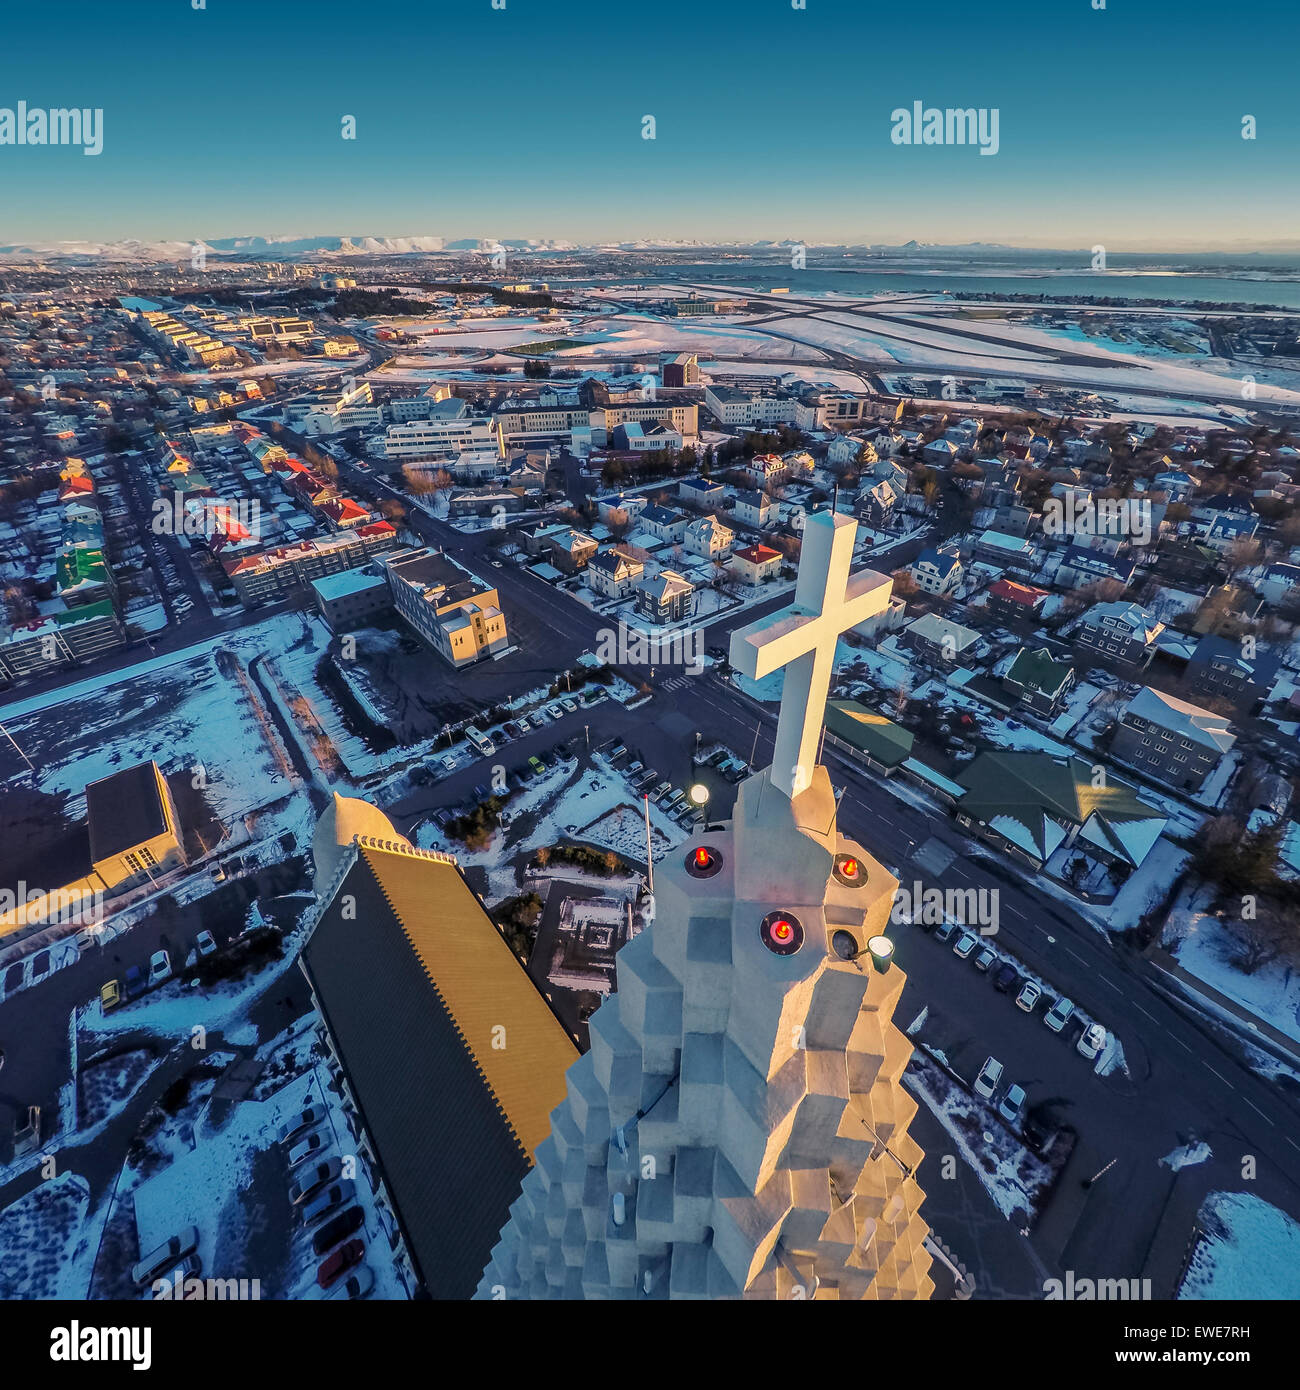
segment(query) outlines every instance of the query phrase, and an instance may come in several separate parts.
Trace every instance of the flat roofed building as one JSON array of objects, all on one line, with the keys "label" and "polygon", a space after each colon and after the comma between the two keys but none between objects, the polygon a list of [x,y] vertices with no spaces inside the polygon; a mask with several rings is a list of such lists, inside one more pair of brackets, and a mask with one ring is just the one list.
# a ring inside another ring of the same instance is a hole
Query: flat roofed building
[{"label": "flat roofed building", "polygon": [[505,619],[495,587],[484,583],[450,558],[423,547],[395,552],[382,558],[396,610],[422,638],[453,666],[461,667],[504,651],[509,645]]},{"label": "flat roofed building", "polygon": [[87,817],[90,833],[90,852],[93,868],[108,889],[119,888],[149,878],[156,878],[187,862],[177,816],[167,784],[157,764],[151,761],[117,772],[86,786]]}]

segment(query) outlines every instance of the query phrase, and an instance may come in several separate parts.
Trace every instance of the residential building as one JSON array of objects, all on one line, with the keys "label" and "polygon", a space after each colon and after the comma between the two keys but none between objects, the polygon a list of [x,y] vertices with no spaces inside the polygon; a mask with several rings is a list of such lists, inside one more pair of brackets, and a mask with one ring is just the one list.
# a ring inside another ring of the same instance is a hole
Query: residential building
[{"label": "residential building", "polygon": [[722,484],[710,479],[697,476],[682,480],[677,484],[678,498],[682,503],[704,508],[722,508],[727,496],[727,490]]},{"label": "residential building", "polygon": [[955,812],[958,823],[1037,872],[1061,849],[1069,849],[1126,875],[1144,863],[1168,823],[1156,808],[1141,800],[1132,786],[1111,775],[1099,784],[1089,763],[1077,758],[1057,758],[1046,752],[980,752],[967,768],[956,774],[957,783],[965,788]]},{"label": "residential building", "polygon": [[928,594],[941,596],[953,592],[962,582],[964,570],[956,547],[927,547],[921,551],[909,567],[909,571],[920,590]]},{"label": "residential building", "polygon": [[106,599],[11,627],[0,636],[0,673],[12,680],[86,660],[125,644],[126,633],[112,602]]},{"label": "residential building", "polygon": [[584,571],[585,583],[595,592],[609,599],[621,599],[627,596],[644,572],[644,564],[618,549],[599,552],[592,556]]},{"label": "residential building", "polygon": [[639,526],[661,541],[672,543],[677,543],[683,540],[689,519],[685,514],[657,505],[652,505],[645,508],[640,517]]},{"label": "residential building", "polygon": [[1244,714],[1252,714],[1273,688],[1281,663],[1280,656],[1271,648],[1257,644],[1253,637],[1234,640],[1215,635],[1202,636],[1188,662],[1185,675],[1186,687],[1191,694],[1204,698],[1210,697],[1228,701]]},{"label": "residential building", "polygon": [[661,365],[661,375],[662,385],[666,388],[694,386],[699,383],[700,375],[697,354],[679,353],[666,358]]},{"label": "residential building", "polygon": [[1037,547],[1025,537],[1008,535],[992,530],[985,530],[976,541],[974,548],[975,557],[992,563],[1027,572],[1032,571],[1037,563]]},{"label": "residential building", "polygon": [[742,582],[752,586],[762,583],[779,574],[783,558],[780,551],[762,544],[756,544],[735,550],[732,555],[731,572]]},{"label": "residential building", "polygon": [[1226,717],[1147,687],[1131,700],[1115,731],[1112,747],[1113,754],[1145,770],[1150,776],[1185,790],[1198,790],[1236,741]]},{"label": "residential building", "polygon": [[771,500],[765,492],[754,490],[741,490],[736,493],[732,516],[735,521],[757,529],[765,528],[769,524],[771,517]]},{"label": "residential building", "polygon": [[831,699],[827,702],[825,722],[826,736],[831,745],[844,748],[884,776],[890,776],[912,756],[914,737],[911,732],[883,716],[875,713],[855,700]]},{"label": "residential building", "polygon": [[1050,596],[1049,591],[1003,578],[999,580],[988,589],[986,597],[988,611],[1004,622],[1035,621],[1041,618],[1047,600]]},{"label": "residential building", "polygon": [[1057,662],[1045,646],[1033,650],[1022,647],[1002,681],[1002,688],[1010,698],[1040,716],[1049,717],[1055,713],[1075,682],[1074,667],[1068,662]]},{"label": "residential building", "polygon": [[397,532],[389,521],[377,521],[342,531],[332,536],[299,542],[250,555],[225,558],[221,563],[245,606],[252,606],[298,591],[320,576],[358,567],[377,554],[393,549],[397,544]]},{"label": "residential building", "polygon": [[653,623],[662,624],[677,622],[692,617],[695,610],[695,590],[689,581],[679,573],[666,569],[653,576],[643,576],[633,583],[637,612]]},{"label": "residential building", "polygon": [[1156,642],[1165,626],[1139,605],[1124,600],[1094,604],[1082,617],[1073,634],[1073,640],[1079,645],[1106,656],[1118,663],[1136,666],[1146,666],[1154,655]]},{"label": "residential building", "polygon": [[929,613],[917,618],[904,629],[900,641],[924,660],[941,667],[950,668],[962,665],[974,652],[979,639],[979,633],[938,614]]},{"label": "residential building", "polygon": [[449,557],[423,546],[394,552],[382,558],[397,613],[445,660],[457,669],[504,652],[510,643],[496,588],[485,583]]},{"label": "residential building", "polygon": [[733,544],[735,533],[711,516],[705,516],[690,522],[685,529],[683,541],[686,550],[707,559],[726,555]]}]

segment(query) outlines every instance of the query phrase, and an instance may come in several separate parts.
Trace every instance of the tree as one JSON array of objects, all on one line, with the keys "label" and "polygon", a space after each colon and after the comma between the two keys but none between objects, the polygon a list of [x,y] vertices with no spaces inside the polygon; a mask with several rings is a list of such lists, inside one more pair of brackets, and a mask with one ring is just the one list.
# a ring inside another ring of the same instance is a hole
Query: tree
[{"label": "tree", "polygon": [[910,570],[906,568],[900,568],[892,573],[893,585],[893,593],[898,596],[906,598],[918,592],[918,585]]}]

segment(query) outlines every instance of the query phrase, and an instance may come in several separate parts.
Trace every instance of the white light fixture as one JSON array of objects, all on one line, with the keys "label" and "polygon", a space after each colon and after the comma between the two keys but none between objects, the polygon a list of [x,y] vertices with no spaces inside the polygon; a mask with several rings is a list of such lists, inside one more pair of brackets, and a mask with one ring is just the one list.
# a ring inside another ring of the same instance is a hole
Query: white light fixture
[{"label": "white light fixture", "polygon": [[882,935],[877,935],[868,940],[867,949],[871,956],[874,967],[879,973],[884,973],[889,969],[894,949],[894,945],[890,939]]},{"label": "white light fixture", "polygon": [[702,806],[706,804],[709,798],[709,790],[703,783],[696,783],[690,787],[688,794],[690,800],[697,806]]}]

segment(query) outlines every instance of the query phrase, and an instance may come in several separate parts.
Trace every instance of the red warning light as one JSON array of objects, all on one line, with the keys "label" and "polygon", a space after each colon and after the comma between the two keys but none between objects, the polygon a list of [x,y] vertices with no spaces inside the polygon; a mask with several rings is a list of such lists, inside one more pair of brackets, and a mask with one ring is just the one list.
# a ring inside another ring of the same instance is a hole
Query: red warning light
[{"label": "red warning light", "polygon": [[781,912],[774,912],[765,917],[760,925],[760,938],[767,949],[778,955],[790,955],[798,951],[803,943],[804,937],[803,928],[796,918]]},{"label": "red warning light", "polygon": [[867,876],[866,866],[853,855],[838,855],[835,859],[833,869],[835,879],[843,884],[856,887],[861,886],[866,882]]},{"label": "red warning light", "polygon": [[688,874],[695,878],[710,878],[722,869],[722,853],[704,846],[698,846],[687,854],[685,861],[685,867]]}]

